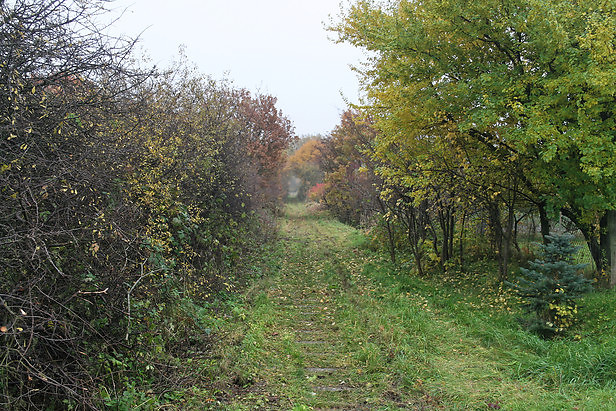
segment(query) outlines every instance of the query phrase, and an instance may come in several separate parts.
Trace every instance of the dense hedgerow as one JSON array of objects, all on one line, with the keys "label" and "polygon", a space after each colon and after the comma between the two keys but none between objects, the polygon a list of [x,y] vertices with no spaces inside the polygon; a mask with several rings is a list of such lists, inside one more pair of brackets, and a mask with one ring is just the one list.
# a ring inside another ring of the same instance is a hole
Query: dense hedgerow
[{"label": "dense hedgerow", "polygon": [[232,272],[251,243],[247,240],[277,208],[280,184],[277,180],[283,151],[294,137],[291,123],[275,108],[275,97],[252,95],[178,67],[163,76],[130,65],[132,41],[107,37],[95,29],[94,19],[102,12],[102,1],[78,2],[63,0],[0,2],[0,284],[0,397],[0,407],[25,408],[101,408],[140,398],[139,385],[154,387],[153,392],[165,392],[181,382],[169,376],[170,367],[159,359],[201,343],[193,330],[203,334],[198,305],[220,290],[229,290],[236,279]]}]

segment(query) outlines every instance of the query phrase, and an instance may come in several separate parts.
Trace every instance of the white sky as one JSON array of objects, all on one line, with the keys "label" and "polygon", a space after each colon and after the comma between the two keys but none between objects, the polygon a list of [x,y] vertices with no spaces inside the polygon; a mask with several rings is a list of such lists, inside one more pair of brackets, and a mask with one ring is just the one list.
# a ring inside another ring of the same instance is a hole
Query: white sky
[{"label": "white sky", "polygon": [[178,55],[179,45],[185,45],[188,59],[196,64],[202,73],[220,79],[226,75],[238,87],[269,94],[278,98],[278,106],[294,124],[298,135],[327,134],[338,124],[340,115],[347,107],[344,98],[353,103],[358,101],[358,81],[348,65],[358,65],[363,59],[361,52],[347,45],[336,44],[327,39],[334,36],[324,28],[332,16],[336,21],[340,8],[340,0],[117,0],[110,6],[118,11],[127,10],[115,27],[123,34],[134,37],[142,32],[140,45],[151,58],[153,64],[166,68]]}]

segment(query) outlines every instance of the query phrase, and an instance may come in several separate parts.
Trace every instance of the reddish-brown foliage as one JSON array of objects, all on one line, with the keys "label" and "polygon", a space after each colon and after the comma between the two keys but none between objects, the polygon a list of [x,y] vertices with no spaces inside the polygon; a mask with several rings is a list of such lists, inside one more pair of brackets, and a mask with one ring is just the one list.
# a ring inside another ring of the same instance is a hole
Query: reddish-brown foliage
[{"label": "reddish-brown foliage", "polygon": [[248,91],[243,92],[238,109],[238,118],[242,125],[241,129],[246,140],[248,153],[256,163],[259,177],[259,183],[266,204],[276,204],[281,195],[281,185],[280,176],[285,160],[285,152],[291,142],[297,138],[294,133],[294,128],[292,124],[276,106],[277,99],[272,96],[262,94],[252,97]]}]

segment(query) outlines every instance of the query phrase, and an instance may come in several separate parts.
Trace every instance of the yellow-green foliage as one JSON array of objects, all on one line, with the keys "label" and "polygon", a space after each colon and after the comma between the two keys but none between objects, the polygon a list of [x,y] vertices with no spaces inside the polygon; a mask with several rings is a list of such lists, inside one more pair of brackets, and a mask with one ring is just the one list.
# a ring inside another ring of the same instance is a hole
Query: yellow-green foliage
[{"label": "yellow-green foliage", "polygon": [[[599,243],[601,218],[616,205],[616,137],[613,87],[615,77],[613,32],[616,25],[616,4],[615,0],[575,2],[564,0],[480,0],[471,2],[459,0],[397,0],[389,2],[358,0],[352,2],[332,30],[338,34],[338,40],[365,50],[371,55],[359,75],[367,98],[361,109],[363,116],[371,119],[377,132],[371,142],[372,160],[377,159],[377,174],[396,189],[398,195],[412,198],[414,202],[429,201],[432,209],[440,208],[439,200],[455,206],[456,216],[476,214],[481,207],[489,214],[492,242],[501,266],[501,277],[506,278],[515,215],[534,209],[542,218],[542,234],[548,234],[547,220],[550,213],[560,212],[572,221],[590,243]],[[601,266],[601,253],[597,245],[592,251],[597,268]]]}]

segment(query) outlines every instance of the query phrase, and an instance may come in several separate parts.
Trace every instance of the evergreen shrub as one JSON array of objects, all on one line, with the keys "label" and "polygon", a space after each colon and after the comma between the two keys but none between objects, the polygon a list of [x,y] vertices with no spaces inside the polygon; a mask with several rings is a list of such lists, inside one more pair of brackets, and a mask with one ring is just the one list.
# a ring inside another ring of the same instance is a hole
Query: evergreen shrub
[{"label": "evergreen shrub", "polygon": [[551,337],[558,334],[562,334],[574,324],[578,311],[577,299],[592,289],[591,281],[578,274],[587,264],[575,264],[574,257],[579,248],[571,244],[573,236],[569,234],[547,236],[548,244],[539,244],[540,252],[540,257],[529,263],[529,268],[520,268],[521,274],[517,284],[511,284],[522,299],[522,306],[532,316],[525,321],[528,329],[544,337]]}]

